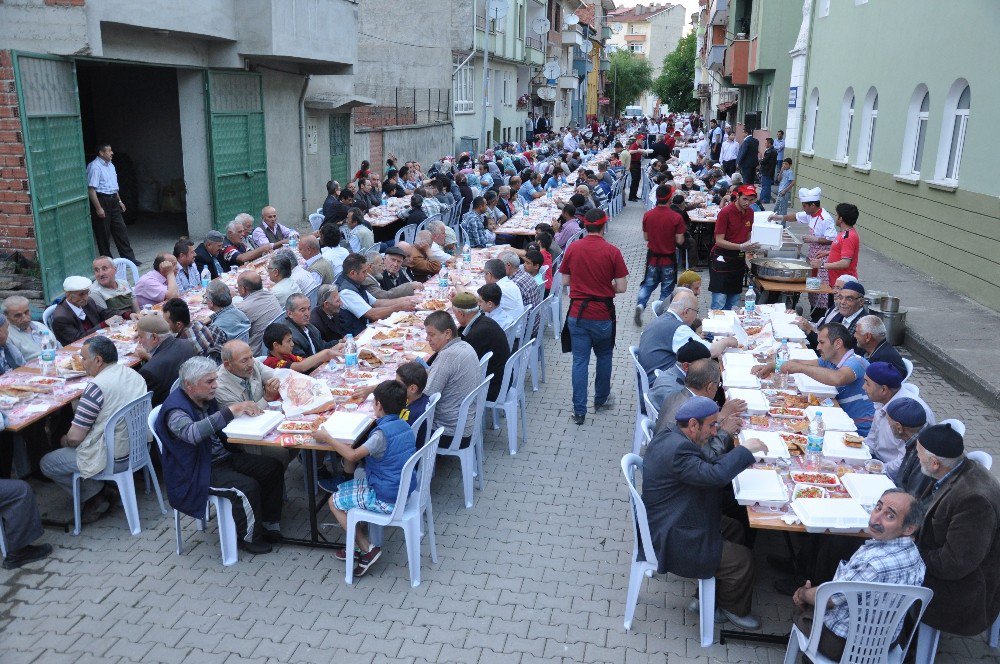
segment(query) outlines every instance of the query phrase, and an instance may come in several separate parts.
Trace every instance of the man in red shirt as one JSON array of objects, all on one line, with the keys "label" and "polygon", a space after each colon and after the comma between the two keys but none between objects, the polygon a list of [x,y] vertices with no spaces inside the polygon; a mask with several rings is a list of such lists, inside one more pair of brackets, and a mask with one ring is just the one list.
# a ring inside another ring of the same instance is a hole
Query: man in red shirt
[{"label": "man in red shirt", "polygon": [[841,276],[848,275],[858,278],[858,263],[860,247],[860,239],[854,227],[859,217],[859,210],[854,204],[842,203],[835,207],[836,216],[837,234],[829,248],[827,257],[820,257],[810,262],[813,267],[828,270],[829,283],[832,287]]},{"label": "man in red shirt", "polygon": [[626,292],[628,271],[620,250],[603,239],[607,216],[602,210],[594,209],[587,212],[584,225],[587,235],[573,243],[565,252],[560,269],[564,284],[570,288],[570,301],[564,332],[564,340],[568,330],[573,358],[572,372],[573,416],[575,423],[581,426],[585,420],[588,392],[588,371],[591,349],[597,357],[594,402],[595,411],[612,407],[615,401],[610,394],[610,383],[615,332],[614,296]]},{"label": "man in red shirt", "polygon": [[710,253],[710,277],[709,290],[711,294],[711,308],[727,310],[739,305],[746,268],[746,252],[752,252],[759,249],[759,244],[749,242],[754,215],[750,206],[757,197],[756,188],[752,185],[743,185],[737,188],[735,200],[720,211],[716,221],[714,234],[715,242]]},{"label": "man in red shirt", "polygon": [[643,236],[647,244],[647,254],[645,275],[639,289],[633,322],[638,326],[642,326],[642,315],[654,289],[659,285],[661,302],[666,300],[672,292],[676,282],[675,254],[677,247],[683,245],[686,227],[682,216],[670,207],[673,191],[670,185],[659,185],[656,190],[656,206],[644,214],[642,221]]}]

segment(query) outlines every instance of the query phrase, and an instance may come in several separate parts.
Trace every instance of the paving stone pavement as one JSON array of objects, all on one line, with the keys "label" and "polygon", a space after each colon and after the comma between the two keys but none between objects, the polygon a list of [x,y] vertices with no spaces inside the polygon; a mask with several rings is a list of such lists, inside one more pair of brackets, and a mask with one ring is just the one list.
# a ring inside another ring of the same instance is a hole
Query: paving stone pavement
[{"label": "paving stone pavement", "polygon": [[[56,546],[52,558],[14,572],[0,571],[0,662],[298,662],[650,662],[781,662],[785,647],[736,643],[699,647],[697,617],[682,609],[694,593],[694,583],[674,577],[648,579],[641,593],[631,633],[623,630],[622,619],[632,541],[618,460],[630,447],[635,404],[626,348],[639,338],[631,317],[643,257],[638,206],[632,203],[612,224],[607,238],[622,247],[631,272],[628,294],[618,297],[620,322],[612,383],[618,405],[578,426],[570,421],[569,355],[561,355],[552,334],[545,340],[549,380],[528,398],[528,441],[516,456],[508,456],[504,430],[486,433],[485,490],[477,491],[473,510],[463,508],[457,462],[442,460],[432,484],[440,561],[436,566],[424,555],[421,586],[410,588],[401,532],[390,532],[382,560],[352,587],[343,582],[344,566],[328,552],[284,545],[268,556],[245,555],[234,567],[221,567],[215,525],[202,534],[185,518],[186,554],[174,555],[172,518],[160,515],[151,496],[140,495],[143,532],[129,537],[121,509],[74,537],[49,529],[44,539]],[[995,436],[999,415],[927,370],[921,358],[916,358],[915,382],[939,417],[959,417],[968,424],[968,445],[1000,455]],[[775,534],[764,532],[757,539],[759,582],[753,608],[769,633],[786,632],[791,618],[791,600],[773,592],[764,554],[783,545]],[[962,638],[943,637],[938,662],[996,661],[982,637]],[[306,523],[300,466],[295,462],[286,476],[290,499],[282,525],[287,534],[301,533]],[[38,487],[43,501],[64,500],[48,486]]]}]

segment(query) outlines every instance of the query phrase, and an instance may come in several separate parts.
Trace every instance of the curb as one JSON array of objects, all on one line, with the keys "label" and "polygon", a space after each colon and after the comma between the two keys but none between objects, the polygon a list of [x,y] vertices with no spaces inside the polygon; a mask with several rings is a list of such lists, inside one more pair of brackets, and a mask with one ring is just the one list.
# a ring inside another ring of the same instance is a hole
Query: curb
[{"label": "curb", "polygon": [[939,371],[941,375],[949,381],[967,391],[995,410],[1000,411],[1000,390],[976,374],[974,370],[959,362],[949,355],[946,350],[935,343],[927,339],[911,328],[906,328],[903,346],[909,350],[917,354],[925,361]]}]

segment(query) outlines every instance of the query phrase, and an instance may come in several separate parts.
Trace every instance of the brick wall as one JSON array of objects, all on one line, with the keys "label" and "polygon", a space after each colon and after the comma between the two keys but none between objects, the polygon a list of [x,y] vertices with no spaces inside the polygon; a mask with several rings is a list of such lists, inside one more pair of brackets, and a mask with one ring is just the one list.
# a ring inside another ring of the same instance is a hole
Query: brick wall
[{"label": "brick wall", "polygon": [[25,160],[25,149],[15,87],[11,51],[0,50],[0,253],[15,250],[21,252],[24,257],[32,260],[36,259],[36,244]]}]

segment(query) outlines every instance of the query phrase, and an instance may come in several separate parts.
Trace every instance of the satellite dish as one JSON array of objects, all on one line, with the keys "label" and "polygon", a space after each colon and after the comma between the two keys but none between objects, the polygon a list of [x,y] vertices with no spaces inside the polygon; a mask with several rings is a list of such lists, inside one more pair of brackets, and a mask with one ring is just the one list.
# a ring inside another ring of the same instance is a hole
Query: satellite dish
[{"label": "satellite dish", "polygon": [[586,40],[581,48],[584,54],[588,54],[592,52],[593,46],[592,41]]},{"label": "satellite dish", "polygon": [[548,79],[555,79],[560,76],[561,70],[557,62],[549,62],[544,66],[542,71],[544,76]]},{"label": "satellite dish", "polygon": [[571,14],[565,17],[564,21],[567,26],[572,26],[578,24],[580,20],[579,17],[574,14]]},{"label": "satellite dish", "polygon": [[532,23],[532,31],[540,36],[549,32],[551,25],[548,19],[544,17],[537,17]]},{"label": "satellite dish", "polygon": [[541,87],[537,92],[538,97],[546,101],[553,101],[556,96],[556,92],[554,88],[550,87]]},{"label": "satellite dish", "polygon": [[504,0],[489,0],[487,8],[487,17],[494,20],[500,20],[506,17],[508,10],[508,3]]},{"label": "satellite dish", "polygon": [[616,34],[620,34],[624,29],[624,28],[623,24],[619,23],[615,23],[610,27],[612,27],[612,31]]}]

